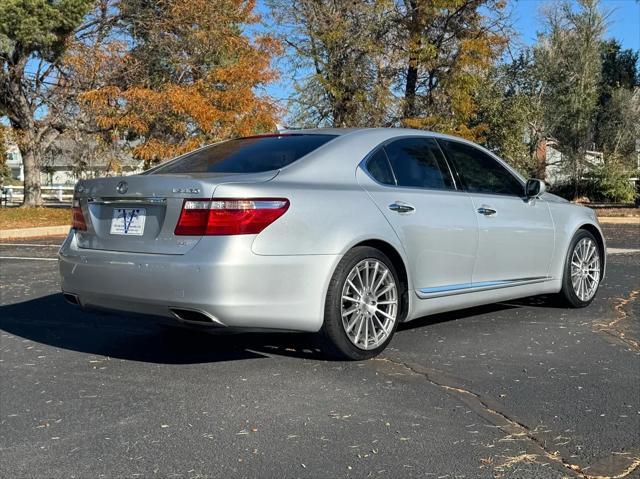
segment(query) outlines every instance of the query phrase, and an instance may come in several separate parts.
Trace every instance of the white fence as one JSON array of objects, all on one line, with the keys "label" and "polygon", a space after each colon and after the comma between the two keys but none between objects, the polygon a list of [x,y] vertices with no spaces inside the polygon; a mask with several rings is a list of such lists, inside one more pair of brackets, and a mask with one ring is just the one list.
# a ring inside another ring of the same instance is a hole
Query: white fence
[{"label": "white fence", "polygon": [[[46,204],[69,204],[72,202],[74,187],[70,186],[42,186],[41,188],[43,201]],[[9,186],[3,187],[0,198],[0,204],[6,205],[17,204],[22,204],[24,186]]]}]

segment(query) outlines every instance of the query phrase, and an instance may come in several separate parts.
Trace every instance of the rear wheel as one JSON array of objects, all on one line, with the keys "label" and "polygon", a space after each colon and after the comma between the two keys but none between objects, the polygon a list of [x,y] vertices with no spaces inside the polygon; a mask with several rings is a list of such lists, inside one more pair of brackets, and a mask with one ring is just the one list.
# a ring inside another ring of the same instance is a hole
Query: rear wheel
[{"label": "rear wheel", "polygon": [[572,307],[579,308],[587,306],[593,301],[601,280],[601,268],[602,262],[599,245],[594,236],[586,230],[578,230],[572,241],[566,259],[564,271],[562,289],[560,294],[567,304]]},{"label": "rear wheel", "polygon": [[374,357],[382,351],[390,341],[396,329],[401,307],[401,286],[395,269],[389,258],[377,249],[363,246],[354,248],[345,255],[338,265],[329,285],[325,306],[325,316],[322,330],[330,355],[343,359],[360,360]]}]

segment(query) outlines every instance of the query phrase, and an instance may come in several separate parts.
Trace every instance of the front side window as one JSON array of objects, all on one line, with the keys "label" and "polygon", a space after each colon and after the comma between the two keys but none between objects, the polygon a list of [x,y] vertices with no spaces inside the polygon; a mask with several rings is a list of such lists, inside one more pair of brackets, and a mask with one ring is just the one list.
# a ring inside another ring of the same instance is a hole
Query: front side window
[{"label": "front side window", "polygon": [[394,141],[384,147],[386,152],[398,186],[440,189],[453,189],[454,185],[451,177],[441,152],[435,140],[428,138],[405,138]]},{"label": "front side window", "polygon": [[231,140],[209,146],[188,155],[181,159],[169,163],[154,170],[151,174],[198,173],[254,173],[277,170],[294,162],[333,139],[336,135],[318,134],[283,134],[251,137]]},{"label": "front side window", "polygon": [[438,140],[442,146],[449,159],[457,171],[467,191],[473,193],[501,194],[505,195],[524,196],[524,187],[516,177],[491,156],[468,144],[447,140]]}]

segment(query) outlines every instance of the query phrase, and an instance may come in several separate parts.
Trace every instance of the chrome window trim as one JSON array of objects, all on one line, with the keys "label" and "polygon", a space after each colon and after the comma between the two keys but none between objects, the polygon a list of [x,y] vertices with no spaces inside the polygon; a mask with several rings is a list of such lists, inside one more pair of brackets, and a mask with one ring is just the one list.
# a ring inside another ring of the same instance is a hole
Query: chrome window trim
[{"label": "chrome window trim", "polygon": [[423,288],[416,290],[417,295],[422,299],[434,298],[438,297],[462,294],[511,287],[538,283],[548,281],[554,279],[550,277],[533,277],[529,278],[523,278],[481,282],[447,285],[439,286],[435,287]]},{"label": "chrome window trim", "polygon": [[[501,197],[526,198],[525,188],[526,183],[506,162],[490,151],[484,148],[479,148],[474,144],[470,142],[460,141],[455,139],[443,138],[434,138],[436,141],[451,170],[453,179],[457,178],[460,182],[461,189],[469,194],[480,194],[497,196]],[[488,156],[495,161],[522,186],[523,193],[522,195],[492,192],[475,192],[467,190],[460,176],[460,174],[446,152],[446,149],[440,145],[440,141],[445,141],[464,145],[476,150],[479,152]]]},{"label": "chrome window trim", "polygon": [[[462,182],[459,177],[456,169],[454,173],[454,168],[453,168],[438,139],[434,137],[434,140],[446,165],[454,185],[454,189],[459,190],[457,189],[464,190],[462,187]],[[457,184],[460,183],[460,185]]]},{"label": "chrome window trim", "polygon": [[531,203],[533,200],[546,202],[545,198],[541,196],[534,197],[528,198],[524,196],[520,196],[507,194],[494,193],[474,192],[466,191],[467,194],[471,196],[477,195],[480,196],[492,197],[503,198],[510,198],[514,200],[519,200],[524,203]]}]

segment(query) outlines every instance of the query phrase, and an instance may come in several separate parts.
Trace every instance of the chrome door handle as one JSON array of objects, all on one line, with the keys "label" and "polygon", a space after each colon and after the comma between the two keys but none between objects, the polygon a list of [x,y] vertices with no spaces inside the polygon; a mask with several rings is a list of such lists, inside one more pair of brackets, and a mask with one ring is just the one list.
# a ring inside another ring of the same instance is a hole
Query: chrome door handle
[{"label": "chrome door handle", "polygon": [[479,208],[478,207],[477,212],[480,214],[487,216],[492,216],[496,214],[498,212],[497,211],[491,208],[485,207],[484,206]]},{"label": "chrome door handle", "polygon": [[398,213],[409,213],[415,211],[414,207],[406,203],[398,201],[396,201],[388,206],[389,209]]}]

